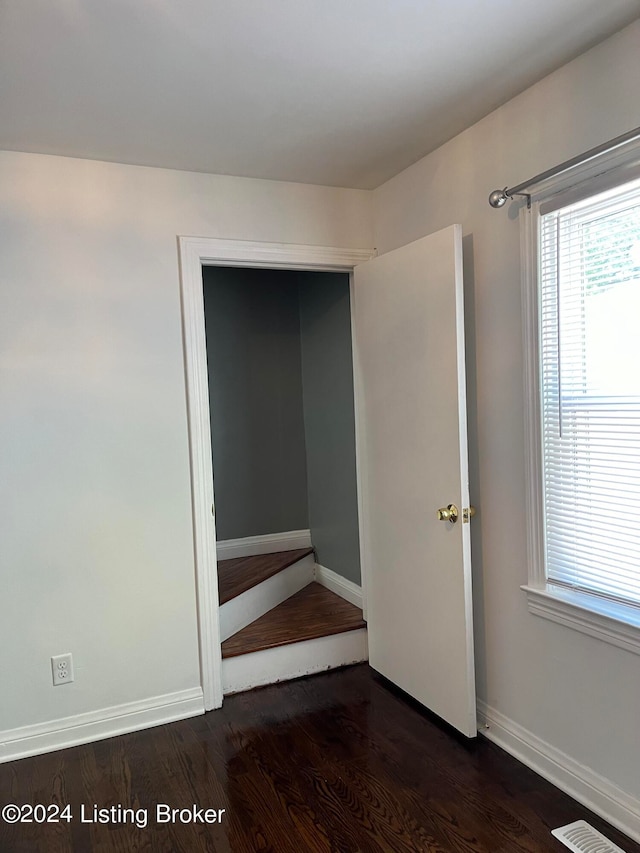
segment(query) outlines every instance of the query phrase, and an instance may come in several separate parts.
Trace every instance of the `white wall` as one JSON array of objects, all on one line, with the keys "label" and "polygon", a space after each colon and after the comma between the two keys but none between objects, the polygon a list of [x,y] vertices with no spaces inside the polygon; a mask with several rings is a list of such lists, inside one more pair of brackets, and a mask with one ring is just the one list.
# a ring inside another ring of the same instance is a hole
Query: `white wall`
[{"label": "white wall", "polygon": [[[177,234],[354,247],[372,246],[368,192],[195,174],[3,151],[0,155],[0,643],[0,744],[22,727],[187,690],[200,685],[177,248]],[[52,688],[49,656],[70,651],[74,657],[77,678],[72,685]]]},{"label": "white wall", "polygon": [[539,83],[404,172],[374,191],[375,243],[381,253],[455,222],[462,223],[464,234],[470,416],[471,496],[480,513],[473,526],[478,693],[491,708],[635,797],[640,831],[640,657],[529,614],[520,584],[526,582],[523,387],[520,281],[519,226],[512,205],[497,211],[486,204],[490,190],[513,185],[640,124],[640,24],[636,23]]}]

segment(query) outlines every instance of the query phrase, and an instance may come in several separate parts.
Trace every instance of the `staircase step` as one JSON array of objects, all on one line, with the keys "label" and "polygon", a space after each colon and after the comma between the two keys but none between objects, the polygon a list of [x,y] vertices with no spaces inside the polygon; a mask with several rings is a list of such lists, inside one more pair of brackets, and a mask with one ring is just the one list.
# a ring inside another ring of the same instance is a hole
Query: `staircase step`
[{"label": "staircase step", "polygon": [[299,642],[356,630],[366,627],[361,610],[317,583],[313,582],[261,617],[222,643],[222,655],[224,659]]},{"label": "staircase step", "polygon": [[235,634],[311,583],[315,576],[315,561],[313,553],[303,557],[296,562],[223,604],[219,607],[220,627],[220,640],[223,641]]},{"label": "staircase step", "polygon": [[367,628],[339,633],[266,649],[248,654],[242,654],[222,660],[222,684],[224,696],[349,665],[360,663],[368,659]]},{"label": "staircase step", "polygon": [[224,604],[305,557],[313,553],[313,547],[230,559],[218,562],[218,579],[219,601],[220,605]]}]

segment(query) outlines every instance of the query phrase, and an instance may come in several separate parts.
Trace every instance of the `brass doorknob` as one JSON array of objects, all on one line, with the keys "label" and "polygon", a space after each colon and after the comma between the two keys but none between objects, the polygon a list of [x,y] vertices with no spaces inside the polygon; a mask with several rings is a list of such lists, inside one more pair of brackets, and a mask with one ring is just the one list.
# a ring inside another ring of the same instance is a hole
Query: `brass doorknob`
[{"label": "brass doorknob", "polygon": [[453,524],[457,522],[459,514],[458,508],[453,504],[449,504],[447,507],[438,509],[437,512],[439,522],[440,521],[448,521]]}]

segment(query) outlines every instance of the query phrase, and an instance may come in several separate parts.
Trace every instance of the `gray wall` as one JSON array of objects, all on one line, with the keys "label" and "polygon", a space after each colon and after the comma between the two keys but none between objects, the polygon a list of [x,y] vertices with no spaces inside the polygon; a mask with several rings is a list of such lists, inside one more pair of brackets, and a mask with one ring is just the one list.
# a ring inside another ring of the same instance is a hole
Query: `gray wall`
[{"label": "gray wall", "polygon": [[209,267],[204,269],[205,318],[207,339],[217,538],[223,540],[309,528],[302,392],[299,317],[297,284],[291,276],[278,271]]},{"label": "gray wall", "polygon": [[204,271],[204,286],[217,534],[219,540],[310,528],[319,563],[356,583],[360,583],[349,283],[347,274],[207,267]]},{"label": "gray wall", "polygon": [[299,283],[303,392],[306,445],[309,513],[312,537],[320,564],[359,584],[360,572],[355,454],[355,433],[349,281],[347,273],[299,273]]}]

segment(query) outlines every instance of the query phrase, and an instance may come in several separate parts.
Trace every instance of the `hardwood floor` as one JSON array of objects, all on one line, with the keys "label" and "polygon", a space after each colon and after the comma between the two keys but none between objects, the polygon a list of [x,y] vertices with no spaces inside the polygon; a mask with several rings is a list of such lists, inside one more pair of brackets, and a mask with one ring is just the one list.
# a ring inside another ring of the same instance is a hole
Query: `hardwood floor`
[{"label": "hardwood floor", "polygon": [[219,601],[221,605],[276,574],[309,554],[313,554],[313,547],[246,557],[235,558],[218,562],[218,579]]},{"label": "hardwood floor", "polygon": [[[465,744],[393,691],[364,664],[227,698],[223,709],[186,721],[0,766],[0,804],[71,804],[73,820],[56,824],[0,824],[1,853],[227,853],[255,853],[361,853],[425,851],[441,853],[566,853],[566,849],[550,835],[550,829],[580,819],[586,819],[628,853],[640,853],[639,847],[486,740]],[[157,803],[183,809],[198,807],[226,810],[220,823],[158,823]],[[91,818],[93,808],[130,807],[149,817],[146,827],[133,822],[81,823],[81,803]]]},{"label": "hardwood floor", "polygon": [[227,658],[252,652],[366,627],[361,610],[317,583],[313,582],[222,643],[222,657]]}]

